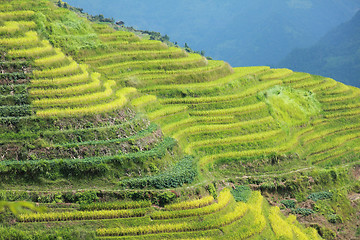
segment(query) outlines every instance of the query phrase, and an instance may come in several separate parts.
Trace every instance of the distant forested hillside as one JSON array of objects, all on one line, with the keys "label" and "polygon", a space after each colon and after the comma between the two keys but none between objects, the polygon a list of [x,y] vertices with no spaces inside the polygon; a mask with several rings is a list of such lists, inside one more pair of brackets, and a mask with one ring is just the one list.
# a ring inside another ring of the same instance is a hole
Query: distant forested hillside
[{"label": "distant forested hillside", "polygon": [[279,65],[283,67],[287,67],[297,71],[302,71],[334,78],[344,83],[355,86],[360,87],[360,10],[349,22],[342,24],[328,33],[314,46],[306,49],[299,49],[295,50],[284,59]]},{"label": "distant forested hillside", "polygon": [[234,66],[265,65],[275,65],[295,48],[303,48],[312,46],[327,32],[341,23],[350,20],[360,6],[360,0],[274,0],[270,1],[262,0],[245,1],[231,0],[220,1],[216,0],[111,0],[66,0],[70,4],[82,8],[93,15],[103,13],[105,17],[112,17],[117,20],[123,20],[127,26],[133,26],[140,29],[160,32],[171,37],[170,41],[177,42],[182,46],[185,42],[194,50],[204,50],[207,55],[217,59],[222,59]]}]

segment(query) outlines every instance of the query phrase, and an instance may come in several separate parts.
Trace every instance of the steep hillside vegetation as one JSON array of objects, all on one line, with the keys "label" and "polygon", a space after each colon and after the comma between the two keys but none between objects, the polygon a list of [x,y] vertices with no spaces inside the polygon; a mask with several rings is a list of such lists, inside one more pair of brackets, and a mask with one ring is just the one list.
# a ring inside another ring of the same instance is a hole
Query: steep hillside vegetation
[{"label": "steep hillside vegetation", "polygon": [[332,77],[342,82],[353,86],[360,87],[360,64],[360,51],[359,47],[360,39],[360,11],[358,11],[356,15],[348,22],[342,24],[325,35],[320,41],[310,48],[295,50],[279,63],[279,65],[301,71]]},{"label": "steep hillside vegetation", "polygon": [[[271,69],[267,66],[234,68],[222,61],[210,60],[158,41],[141,39],[132,32],[116,31],[108,24],[91,22],[49,1],[2,0],[0,7],[1,74],[0,139],[1,158],[0,165],[1,184],[0,199],[10,201],[28,200],[49,208],[48,212],[30,213],[14,216],[9,213],[1,214],[1,236],[24,239],[46,239],[60,237],[67,239],[99,238],[106,239],[213,239],[222,238],[241,239],[256,238],[317,239],[321,235],[329,240],[338,233],[354,237],[356,221],[349,223],[349,218],[357,213],[347,196],[351,191],[356,199],[359,186],[357,182],[360,132],[359,104],[360,90],[324,77],[294,72],[288,69]],[[236,184],[249,185],[267,194],[273,205],[281,206],[284,212],[295,214],[317,230],[301,227],[292,214],[285,218],[277,206],[270,207],[257,190]],[[317,216],[317,223],[306,217]],[[337,229],[343,227],[344,233]]]}]

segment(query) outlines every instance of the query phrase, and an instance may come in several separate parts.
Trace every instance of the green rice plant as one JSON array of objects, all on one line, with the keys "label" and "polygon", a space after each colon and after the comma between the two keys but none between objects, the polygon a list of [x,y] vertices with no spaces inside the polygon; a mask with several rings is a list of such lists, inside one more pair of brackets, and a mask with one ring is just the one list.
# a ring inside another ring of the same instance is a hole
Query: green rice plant
[{"label": "green rice plant", "polygon": [[214,200],[213,196],[206,196],[208,197],[201,198],[199,199],[186,201],[172,204],[168,205],[165,206],[165,210],[171,211],[178,210],[183,210],[190,209],[199,208],[210,205],[211,204],[215,201]]},{"label": "green rice plant", "polygon": [[134,88],[122,88],[116,92],[116,97],[117,97],[114,101],[107,103],[100,104],[88,106],[87,107],[67,108],[65,109],[57,108],[42,110],[37,110],[36,115],[40,117],[59,116],[68,116],[79,115],[94,114],[98,113],[107,112],[123,107],[127,102],[127,100],[126,96],[132,93],[136,93],[136,89]]},{"label": "green rice plant", "polygon": [[151,207],[152,203],[149,201],[144,200],[142,201],[135,201],[115,202],[99,202],[87,204],[81,204],[79,210],[82,211],[86,211],[105,210],[114,210],[129,209],[146,208]]},{"label": "green rice plant", "polygon": [[25,49],[14,50],[12,49],[8,52],[10,56],[15,57],[37,57],[42,56],[48,54],[53,51],[53,47],[52,46],[47,40],[44,40],[40,42],[42,46],[38,47],[29,48]]},{"label": "green rice plant", "polygon": [[359,138],[360,138],[360,133],[358,132],[354,132],[356,133],[346,134],[346,135],[333,138],[332,141],[323,143],[322,144],[318,144],[316,149],[312,152],[311,151],[311,155],[315,155],[328,151],[332,149],[337,148],[346,142]]},{"label": "green rice plant", "polygon": [[118,50],[126,51],[143,50],[155,50],[166,49],[168,48],[167,45],[159,41],[149,40],[140,40],[142,41],[130,42],[130,43],[126,41],[118,42],[112,42],[106,43],[109,45],[114,48]]},{"label": "green rice plant", "polygon": [[36,13],[33,11],[28,10],[24,11],[16,11],[4,12],[0,12],[0,20],[5,21],[9,20],[13,20],[28,19],[34,15]]},{"label": "green rice plant", "polygon": [[360,108],[360,103],[355,103],[353,104],[345,104],[335,105],[331,105],[328,107],[324,107],[323,110],[326,111],[332,111],[345,110],[349,109]]},{"label": "green rice plant", "polygon": [[289,76],[293,74],[293,73],[294,72],[289,69],[271,69],[271,71],[270,72],[265,74],[260,77],[260,80],[266,81],[267,80],[281,79]]},{"label": "green rice plant", "polygon": [[[43,70],[34,70],[33,73],[34,77],[37,78],[51,78],[60,77],[66,75],[74,74],[78,72],[80,70],[79,66],[75,61],[71,61],[71,62],[69,65],[56,68],[47,69]],[[69,59],[71,59],[70,56]]]},{"label": "green rice plant", "polygon": [[174,114],[185,111],[187,110],[187,106],[180,105],[178,106],[169,106],[163,107],[160,109],[150,113],[148,113],[148,117],[153,120],[163,117],[173,114]]},{"label": "green rice plant", "polygon": [[297,72],[296,72],[291,75],[282,79],[283,83],[286,84],[293,83],[307,79],[308,79],[312,76],[311,75],[307,73]]},{"label": "green rice plant", "polygon": [[16,47],[27,46],[36,45],[39,41],[39,39],[37,33],[33,31],[28,31],[30,32],[26,32],[24,37],[8,38],[0,38],[0,44],[9,47]]},{"label": "green rice plant", "polygon": [[132,51],[116,52],[99,55],[96,55],[86,58],[86,61],[94,62],[95,63],[99,61],[101,62],[105,60],[109,60],[113,59],[120,60],[125,59],[123,60],[128,60],[129,58],[133,60],[140,58],[146,57],[147,60],[150,57],[158,56],[158,55],[163,57],[166,56],[170,56],[170,54],[180,53],[185,54],[183,50],[180,48],[172,47],[167,48],[169,49],[156,50]]},{"label": "green rice plant", "polygon": [[316,87],[311,89],[311,91],[316,92],[322,91],[322,92],[328,89],[330,89],[334,88],[337,84],[338,83],[334,80],[329,78],[326,78],[323,82],[323,83]]},{"label": "green rice plant", "polygon": [[352,109],[348,111],[342,112],[337,112],[329,114],[326,114],[324,117],[327,119],[331,119],[343,117],[348,117],[358,115],[360,115],[360,109],[356,108],[357,109]]},{"label": "green rice plant", "polygon": [[337,83],[336,88],[328,89],[329,90],[324,90],[325,95],[329,95],[342,94],[347,92],[350,91],[350,88],[346,85],[342,83],[338,82]]},{"label": "green rice plant", "polygon": [[84,220],[101,219],[122,218],[137,217],[141,217],[145,215],[148,211],[148,209],[144,208],[140,209],[116,210],[111,210],[89,211],[85,211],[63,212],[37,213],[27,214],[22,214],[18,216],[19,221],[24,222],[37,222],[60,221],[65,221]]},{"label": "green rice plant", "polygon": [[[29,92],[32,97],[38,97],[36,98],[46,97],[50,97],[61,96],[61,97],[74,95],[83,94],[95,91],[101,86],[100,75],[99,73],[92,73],[91,76],[91,82],[87,84],[83,84],[74,86],[70,86],[62,88],[49,88],[43,89],[39,88],[35,89],[31,89]],[[75,67],[78,67],[77,63]]]},{"label": "green rice plant", "polygon": [[226,115],[241,114],[249,112],[256,111],[266,108],[268,106],[263,102],[257,102],[259,103],[244,106],[232,108],[219,109],[213,110],[197,111],[193,111],[189,113],[192,116],[209,116]]},{"label": "green rice plant", "polygon": [[131,101],[131,104],[136,107],[142,107],[149,104],[157,101],[157,97],[154,95],[144,95]]},{"label": "green rice plant", "polygon": [[33,29],[36,27],[36,23],[32,21],[6,21],[5,23],[4,21],[4,26],[0,26],[0,34],[12,34],[20,30],[21,29],[20,27],[29,29]]},{"label": "green rice plant", "polygon": [[60,50],[62,49],[55,49],[55,54],[51,56],[43,57],[35,60],[35,65],[43,67],[48,67],[54,64],[55,63],[61,62],[65,60],[66,58],[65,54]]},{"label": "green rice plant", "polygon": [[101,101],[110,97],[113,93],[112,87],[116,85],[116,81],[110,80],[106,82],[105,81],[104,86],[105,90],[101,92],[97,92],[92,94],[88,94],[77,96],[70,97],[56,98],[45,98],[33,100],[32,103],[35,107],[40,108],[48,107],[61,106],[66,105],[64,106],[83,105],[90,104],[97,101]]},{"label": "green rice plant", "polygon": [[280,239],[294,239],[294,235],[291,227],[280,215],[280,209],[277,207],[272,207],[270,210],[269,218],[271,226],[276,236]]},{"label": "green rice plant", "polygon": [[194,67],[186,69],[178,69],[174,70],[168,69],[164,69],[138,70],[125,73],[111,75],[110,78],[115,79],[122,79],[125,77],[135,77],[147,86],[151,86],[155,84],[176,84],[181,81],[183,83],[193,82],[197,82],[210,81],[211,79],[215,79],[217,71],[221,71],[223,69],[227,69],[230,74],[230,66],[222,61],[208,61],[207,65],[194,68]]},{"label": "green rice plant", "polygon": [[265,82],[252,87],[250,87],[243,91],[235,94],[219,96],[211,97],[199,97],[195,98],[191,97],[182,98],[178,98],[160,99],[159,102],[163,104],[198,104],[203,103],[220,102],[229,101],[246,97],[253,95],[261,91],[276,85],[278,85],[282,84],[282,80],[274,80],[270,81]]},{"label": "green rice plant", "polygon": [[19,24],[16,22],[10,21],[12,22],[5,22],[4,26],[0,26],[0,34],[9,34],[9,33],[11,34],[17,32],[19,30],[20,30]]},{"label": "green rice plant", "polygon": [[174,139],[179,139],[183,137],[184,136],[191,135],[199,133],[208,132],[217,132],[229,130],[233,130],[254,125],[260,125],[266,123],[272,122],[275,120],[270,116],[264,118],[252,120],[233,123],[227,124],[218,124],[200,125],[189,127],[178,132],[173,135]]},{"label": "green rice plant", "polygon": [[164,125],[163,123],[162,127],[162,131],[165,133],[176,132],[180,129],[186,127],[184,126],[188,127],[192,126],[197,123],[222,123],[222,124],[226,123],[230,123],[234,121],[234,116],[218,116],[214,117],[189,117],[180,121],[179,121]]},{"label": "green rice plant", "polygon": [[284,132],[280,128],[279,130],[275,130],[266,132],[260,132],[251,134],[232,137],[224,138],[215,138],[192,142],[187,145],[184,150],[188,154],[192,153],[194,149],[206,146],[206,147],[210,146],[214,146],[234,144],[239,143],[253,141],[270,139]]},{"label": "green rice plant", "polygon": [[301,88],[303,88],[307,89],[312,87],[315,86],[319,85],[320,82],[320,84],[323,82],[321,82],[317,79],[314,80],[310,78],[309,80],[299,82],[291,85],[291,87],[296,89]]},{"label": "green rice plant", "polygon": [[238,159],[247,156],[247,157],[252,156],[257,156],[270,154],[276,152],[278,153],[287,152],[294,148],[295,146],[299,144],[299,137],[307,132],[312,130],[306,129],[297,132],[287,141],[283,144],[275,147],[259,149],[241,151],[240,153],[239,151],[233,152],[228,152],[216,154],[208,155],[201,158],[199,163],[201,167],[204,167],[208,163],[216,161],[220,159]]},{"label": "green rice plant", "polygon": [[319,101],[323,103],[331,103],[344,101],[349,100],[355,98],[359,96],[359,94],[358,92],[353,90],[352,93],[340,96],[330,97],[324,98],[320,98]]},{"label": "green rice plant", "polygon": [[225,190],[221,191],[218,197],[218,202],[204,207],[196,208],[190,209],[192,208],[188,208],[184,210],[162,211],[157,211],[151,214],[151,218],[154,219],[165,219],[180,218],[192,216],[198,216],[210,214],[219,211],[227,206],[229,202],[233,199],[229,189],[223,189]]},{"label": "green rice plant", "polygon": [[105,228],[97,229],[96,232],[97,236],[121,236],[134,235],[155,234],[160,233],[179,232],[186,231],[189,227],[188,228],[189,223],[172,223],[168,224],[162,224],[150,225],[134,227],[129,227]]},{"label": "green rice plant", "polygon": [[328,136],[346,131],[358,129],[360,128],[360,124],[350,124],[352,125],[348,125],[340,126],[336,128],[328,128],[324,130],[320,131],[319,130],[314,133],[315,134],[309,135],[307,136],[302,139],[304,143],[304,144],[308,144],[312,142],[317,140],[322,139]]},{"label": "green rice plant", "polygon": [[54,78],[36,79],[32,79],[31,83],[31,87],[35,88],[50,87],[62,87],[65,85],[75,84],[86,83],[88,80],[90,76],[87,70],[88,69],[88,65],[82,64],[79,65],[82,73],[70,76]]},{"label": "green rice plant", "polygon": [[132,71],[135,69],[151,70],[154,69],[166,69],[177,68],[183,66],[195,64],[197,63],[205,65],[207,61],[200,55],[196,54],[192,54],[187,57],[174,59],[160,59],[140,61],[130,61],[118,63],[102,66],[98,68],[101,71],[105,71],[110,74],[112,73],[116,73],[128,71]]},{"label": "green rice plant", "polygon": [[[205,88],[208,88],[220,86],[224,85],[230,82],[238,79],[247,75],[254,74],[265,71],[269,69],[269,67],[243,67],[241,68],[234,68],[234,73],[232,74],[216,80],[208,82],[195,83],[181,84],[157,85],[150,86],[145,88],[143,91],[153,91],[164,90],[181,89],[202,90]],[[220,61],[219,63],[225,64],[224,63]],[[180,70],[179,73],[181,73]]]},{"label": "green rice plant", "polygon": [[[246,215],[239,221],[234,223],[233,224],[222,228],[224,232],[224,237],[221,239],[235,240],[246,239],[250,239],[250,237],[257,233],[261,233],[266,226],[266,219],[263,212],[263,202],[264,200],[259,191],[253,191],[249,200],[248,204],[246,204],[248,211]],[[241,203],[244,204],[246,203]]]}]

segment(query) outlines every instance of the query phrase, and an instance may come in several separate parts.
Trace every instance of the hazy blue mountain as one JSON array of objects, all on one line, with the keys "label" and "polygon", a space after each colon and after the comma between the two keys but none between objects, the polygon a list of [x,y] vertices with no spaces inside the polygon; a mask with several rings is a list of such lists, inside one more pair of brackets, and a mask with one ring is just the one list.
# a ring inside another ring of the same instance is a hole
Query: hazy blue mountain
[{"label": "hazy blue mountain", "polygon": [[360,0],[254,0],[241,1],[237,0],[116,0],[66,0],[69,4],[83,8],[86,12],[96,15],[101,13],[108,17],[112,17],[118,20],[123,20],[127,26],[132,26],[138,29],[156,31],[170,36],[172,41],[182,44],[186,43],[195,50],[204,50],[206,54],[216,59],[224,59],[234,66],[263,65],[272,65],[284,58],[292,49],[308,47],[314,44],[328,31],[341,23],[349,20],[360,6]]},{"label": "hazy blue mountain", "polygon": [[279,66],[291,68],[291,69],[330,77],[347,84],[360,87],[360,11],[358,11],[356,15],[349,21],[337,27],[325,35],[320,41],[310,48],[304,49],[298,49],[291,52],[279,65]]}]

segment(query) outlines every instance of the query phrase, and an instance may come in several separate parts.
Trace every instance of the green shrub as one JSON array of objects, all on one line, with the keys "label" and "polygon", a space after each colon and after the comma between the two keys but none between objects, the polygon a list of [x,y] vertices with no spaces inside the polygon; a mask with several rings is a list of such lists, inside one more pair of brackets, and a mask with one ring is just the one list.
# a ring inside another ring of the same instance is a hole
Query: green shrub
[{"label": "green shrub", "polygon": [[140,178],[131,179],[122,181],[119,184],[120,186],[132,188],[143,188],[147,187],[160,189],[167,188],[173,188],[181,186],[186,183],[190,183],[194,180],[197,175],[196,165],[192,157],[188,156],[182,160],[175,165],[171,171],[162,173],[157,175]]},{"label": "green shrub", "polygon": [[312,209],[302,208],[296,208],[298,209],[294,209],[293,212],[294,213],[299,214],[303,216],[308,216],[314,213],[315,213]]},{"label": "green shrub", "polygon": [[247,202],[251,195],[251,190],[249,186],[236,186],[236,188],[231,190],[231,192],[234,197],[234,198],[237,202],[241,201],[243,202]]},{"label": "green shrub", "polygon": [[286,199],[287,200],[282,200],[281,202],[286,208],[293,209],[295,208],[295,204],[296,204],[294,200]]},{"label": "green shrub", "polygon": [[308,197],[308,199],[310,199],[316,202],[316,201],[321,200],[327,199],[331,199],[333,195],[333,193],[329,192],[321,191],[323,192],[318,192],[310,194]]}]

